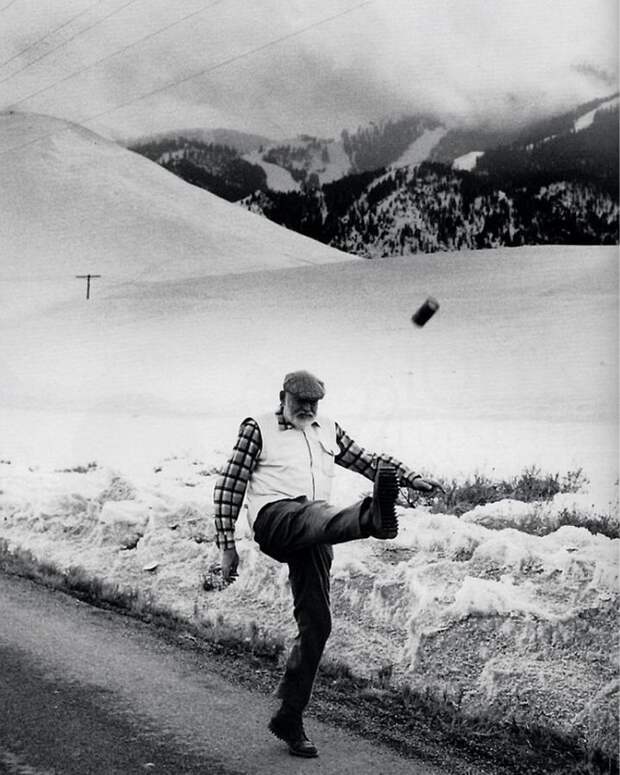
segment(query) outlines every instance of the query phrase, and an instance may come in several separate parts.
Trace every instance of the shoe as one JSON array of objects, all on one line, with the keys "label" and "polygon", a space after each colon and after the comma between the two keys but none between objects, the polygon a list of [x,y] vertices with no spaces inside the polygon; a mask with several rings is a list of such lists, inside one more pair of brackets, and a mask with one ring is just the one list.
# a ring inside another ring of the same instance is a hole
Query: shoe
[{"label": "shoe", "polygon": [[270,721],[268,727],[271,732],[278,738],[286,743],[290,754],[296,756],[307,758],[314,758],[318,756],[318,751],[315,745],[306,737],[301,718],[295,718],[278,712]]},{"label": "shoe", "polygon": [[398,496],[398,482],[395,466],[380,462],[379,463],[375,479],[368,528],[371,536],[381,539],[388,539],[395,538],[398,533],[398,521],[395,509],[395,503]]}]

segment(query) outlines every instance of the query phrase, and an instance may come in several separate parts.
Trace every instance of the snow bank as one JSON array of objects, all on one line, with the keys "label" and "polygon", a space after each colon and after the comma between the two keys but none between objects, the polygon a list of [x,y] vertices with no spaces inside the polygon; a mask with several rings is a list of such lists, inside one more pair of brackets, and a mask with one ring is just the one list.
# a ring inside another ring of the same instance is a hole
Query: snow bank
[{"label": "snow bank", "polygon": [[[464,518],[399,508],[400,534],[393,542],[359,541],[335,547],[332,581],[334,628],[325,657],[345,663],[355,673],[369,677],[389,668],[395,682],[434,692],[460,696],[463,708],[475,713],[483,708],[530,723],[549,723],[567,731],[577,727],[594,741],[608,740],[614,693],[609,688],[610,676],[617,676],[615,611],[618,601],[618,541],[567,524],[542,536],[516,529],[526,509],[511,501],[493,505],[505,523],[482,524],[491,509],[478,508]],[[148,474],[129,479],[117,471],[92,467],[86,473],[33,470],[14,465],[1,464],[0,538],[66,570],[79,565],[89,574],[123,588],[136,590],[190,620],[231,629],[240,637],[261,637],[270,642],[289,644],[294,632],[287,568],[261,554],[251,539],[242,514],[237,525],[241,575],[235,584],[223,590],[204,591],[204,581],[220,557],[214,541],[211,498],[215,471],[192,457],[159,461]],[[548,506],[527,506],[541,516],[562,507],[560,498]],[[515,686],[528,703],[515,703]]]}]

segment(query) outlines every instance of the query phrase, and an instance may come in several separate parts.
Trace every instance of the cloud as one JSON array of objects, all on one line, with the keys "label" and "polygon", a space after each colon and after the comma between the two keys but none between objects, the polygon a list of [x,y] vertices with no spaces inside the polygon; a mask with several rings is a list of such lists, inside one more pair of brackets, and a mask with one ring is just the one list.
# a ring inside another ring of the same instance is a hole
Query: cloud
[{"label": "cloud", "polygon": [[[88,70],[24,104],[28,108],[76,120],[107,111],[93,126],[117,133],[134,134],[190,126],[225,126],[284,137],[303,132],[331,136],[388,115],[411,112],[432,113],[451,123],[500,125],[566,109],[617,89],[618,11],[615,0],[467,0],[376,0],[353,11],[355,0],[263,0],[259,5],[236,0],[207,3],[203,0],[188,0],[180,7],[165,0],[139,1],[9,83],[13,95],[26,94],[82,68]],[[50,29],[86,5],[86,0],[57,0],[52,11],[39,11],[38,27]],[[12,14],[8,28],[7,51],[18,51],[28,27],[28,14]],[[101,66],[89,67],[101,56],[110,56]],[[141,95],[168,86],[144,100]],[[131,45],[150,32],[149,40]],[[181,17],[199,11],[185,23]],[[119,56],[114,51],[129,45]]]},{"label": "cloud", "polygon": [[617,87],[618,83],[618,71],[612,72],[605,69],[589,63],[582,63],[573,65],[573,69],[575,72],[585,76],[593,81],[601,84],[606,87],[611,88]]}]

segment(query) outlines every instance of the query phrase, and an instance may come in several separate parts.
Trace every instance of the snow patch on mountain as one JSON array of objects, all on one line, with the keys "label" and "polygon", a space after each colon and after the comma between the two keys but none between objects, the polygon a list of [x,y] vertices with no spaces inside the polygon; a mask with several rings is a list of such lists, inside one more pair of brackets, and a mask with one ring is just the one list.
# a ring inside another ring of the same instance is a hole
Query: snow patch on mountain
[{"label": "snow patch on mountain", "polygon": [[296,191],[300,190],[301,186],[299,181],[314,176],[319,184],[329,183],[338,180],[351,171],[351,163],[344,149],[342,141],[320,139],[303,136],[267,146],[242,156],[246,161],[261,166],[267,174],[267,184],[270,189],[281,192]]},{"label": "snow patch on mountain", "polygon": [[266,174],[268,188],[277,192],[291,192],[300,190],[300,184],[294,179],[289,171],[278,165],[263,160],[263,151],[254,151],[244,155],[243,158],[248,162],[262,167]]},{"label": "snow patch on mountain", "polygon": [[344,149],[342,141],[329,141],[325,147],[327,160],[321,158],[315,157],[312,165],[309,171],[317,173],[320,184],[332,182],[341,178],[350,173],[351,169],[350,161]]},{"label": "snow patch on mountain", "polygon": [[454,169],[466,171],[472,171],[475,167],[478,159],[484,155],[484,151],[471,151],[454,160],[452,166]]},{"label": "snow patch on mountain", "polygon": [[574,123],[574,131],[579,132],[590,127],[593,123],[597,113],[602,110],[607,110],[616,107],[620,104],[620,96],[616,96],[601,104],[595,108],[577,119]]},{"label": "snow patch on mountain", "polygon": [[410,166],[419,164],[429,158],[431,153],[441,140],[447,135],[449,130],[440,126],[433,129],[428,129],[407,148],[407,150],[390,166],[397,167]]}]

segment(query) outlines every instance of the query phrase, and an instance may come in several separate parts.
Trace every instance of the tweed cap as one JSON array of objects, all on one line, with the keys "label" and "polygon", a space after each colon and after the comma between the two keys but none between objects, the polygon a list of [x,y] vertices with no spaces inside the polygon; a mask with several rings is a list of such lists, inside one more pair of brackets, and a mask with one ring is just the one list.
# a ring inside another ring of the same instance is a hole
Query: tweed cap
[{"label": "tweed cap", "polygon": [[299,370],[286,375],[283,382],[283,390],[290,393],[296,397],[314,400],[322,399],[325,394],[325,387],[323,382],[315,376],[309,372],[304,370]]}]

